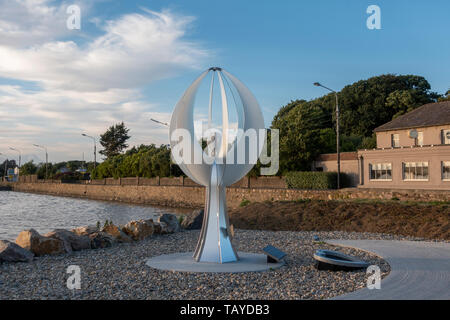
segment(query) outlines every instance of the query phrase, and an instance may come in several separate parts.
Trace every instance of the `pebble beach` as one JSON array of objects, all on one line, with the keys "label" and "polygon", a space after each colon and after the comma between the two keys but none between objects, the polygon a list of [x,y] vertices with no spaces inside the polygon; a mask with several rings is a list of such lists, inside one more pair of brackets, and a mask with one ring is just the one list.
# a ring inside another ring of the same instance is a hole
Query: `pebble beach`
[{"label": "pebble beach", "polygon": [[[62,255],[37,257],[31,263],[0,263],[0,299],[184,299],[326,299],[365,287],[367,279],[365,270],[348,272],[340,271],[317,271],[312,254],[318,249],[326,249],[337,250],[357,257],[381,268],[383,278],[389,273],[389,265],[381,258],[363,251],[347,248],[337,247],[324,243],[325,239],[406,239],[401,237],[379,234],[335,232],[304,232],[236,230],[234,242],[240,251],[253,252],[260,252],[265,245],[270,244],[280,248],[287,253],[286,265],[279,269],[263,272],[237,273],[194,273],[163,271],[150,268],[145,263],[149,257],[170,253],[194,251],[199,233],[198,229],[163,235],[156,235],[139,242],[123,243],[109,248],[80,251]],[[78,265],[81,270],[81,289],[68,289],[66,284],[69,276],[66,269],[71,265]],[[319,237],[318,241],[314,240],[315,235]]]}]

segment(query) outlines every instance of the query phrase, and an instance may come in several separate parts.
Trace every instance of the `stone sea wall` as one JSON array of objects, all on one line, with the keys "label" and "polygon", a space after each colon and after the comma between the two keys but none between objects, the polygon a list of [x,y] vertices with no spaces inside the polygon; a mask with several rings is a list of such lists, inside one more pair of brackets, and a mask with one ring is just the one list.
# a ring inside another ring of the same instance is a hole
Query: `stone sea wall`
[{"label": "stone sea wall", "polygon": [[[198,208],[204,206],[205,189],[199,186],[165,185],[116,185],[53,183],[9,183],[13,191],[47,194],[61,196],[67,196],[100,200],[116,201],[140,204],[147,204],[177,207]],[[275,201],[293,201],[306,198],[323,200],[342,199],[388,199],[415,201],[450,201],[450,191],[412,190],[396,190],[351,188],[338,190],[306,190],[274,188],[229,187],[227,191],[227,208],[237,208],[244,199],[252,202]]]}]

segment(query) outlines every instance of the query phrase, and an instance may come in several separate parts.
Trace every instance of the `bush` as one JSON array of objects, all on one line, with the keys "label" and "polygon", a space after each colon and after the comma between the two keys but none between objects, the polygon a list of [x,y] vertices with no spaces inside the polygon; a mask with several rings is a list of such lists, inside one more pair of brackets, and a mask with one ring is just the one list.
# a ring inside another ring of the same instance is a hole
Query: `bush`
[{"label": "bush", "polygon": [[83,180],[85,176],[85,175],[78,172],[66,172],[62,173],[55,173],[57,174],[53,175],[53,179],[57,180],[66,181],[70,181]]},{"label": "bush", "polygon": [[[286,175],[286,183],[288,188],[297,189],[337,189],[337,172],[305,172],[295,171],[293,172],[288,172]],[[341,187],[345,187],[349,185],[349,178],[345,173],[341,173],[340,177]]]},{"label": "bush", "polygon": [[240,207],[244,207],[248,205],[249,203],[250,205],[250,201],[244,198],[241,202],[240,205]]}]

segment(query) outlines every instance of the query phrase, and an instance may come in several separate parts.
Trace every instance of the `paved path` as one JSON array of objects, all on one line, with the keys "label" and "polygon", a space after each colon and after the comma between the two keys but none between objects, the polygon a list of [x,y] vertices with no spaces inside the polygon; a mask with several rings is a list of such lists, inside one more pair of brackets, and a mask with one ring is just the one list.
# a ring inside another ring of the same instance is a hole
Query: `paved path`
[{"label": "paved path", "polygon": [[350,299],[361,300],[384,299],[413,299],[450,300],[450,243],[415,241],[364,240],[329,240],[328,243],[341,246],[357,248],[374,253],[386,260],[391,265],[391,271],[389,275],[381,281],[381,290],[374,289],[370,290],[366,288],[334,298],[335,299]]}]

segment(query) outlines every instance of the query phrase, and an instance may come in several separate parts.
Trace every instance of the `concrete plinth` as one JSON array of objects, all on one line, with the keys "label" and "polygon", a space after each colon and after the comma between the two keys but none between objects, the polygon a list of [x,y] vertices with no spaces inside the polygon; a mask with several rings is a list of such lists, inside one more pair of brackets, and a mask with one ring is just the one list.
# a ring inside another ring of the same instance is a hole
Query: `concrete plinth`
[{"label": "concrete plinth", "polygon": [[284,265],[284,262],[274,263],[267,263],[267,256],[263,254],[240,252],[238,254],[240,259],[236,262],[230,262],[221,264],[217,263],[203,262],[196,262],[193,258],[193,252],[188,252],[186,253],[177,253],[157,256],[148,259],[146,263],[149,267],[161,270],[173,271],[190,272],[234,273],[245,272],[256,272],[279,268]]}]

